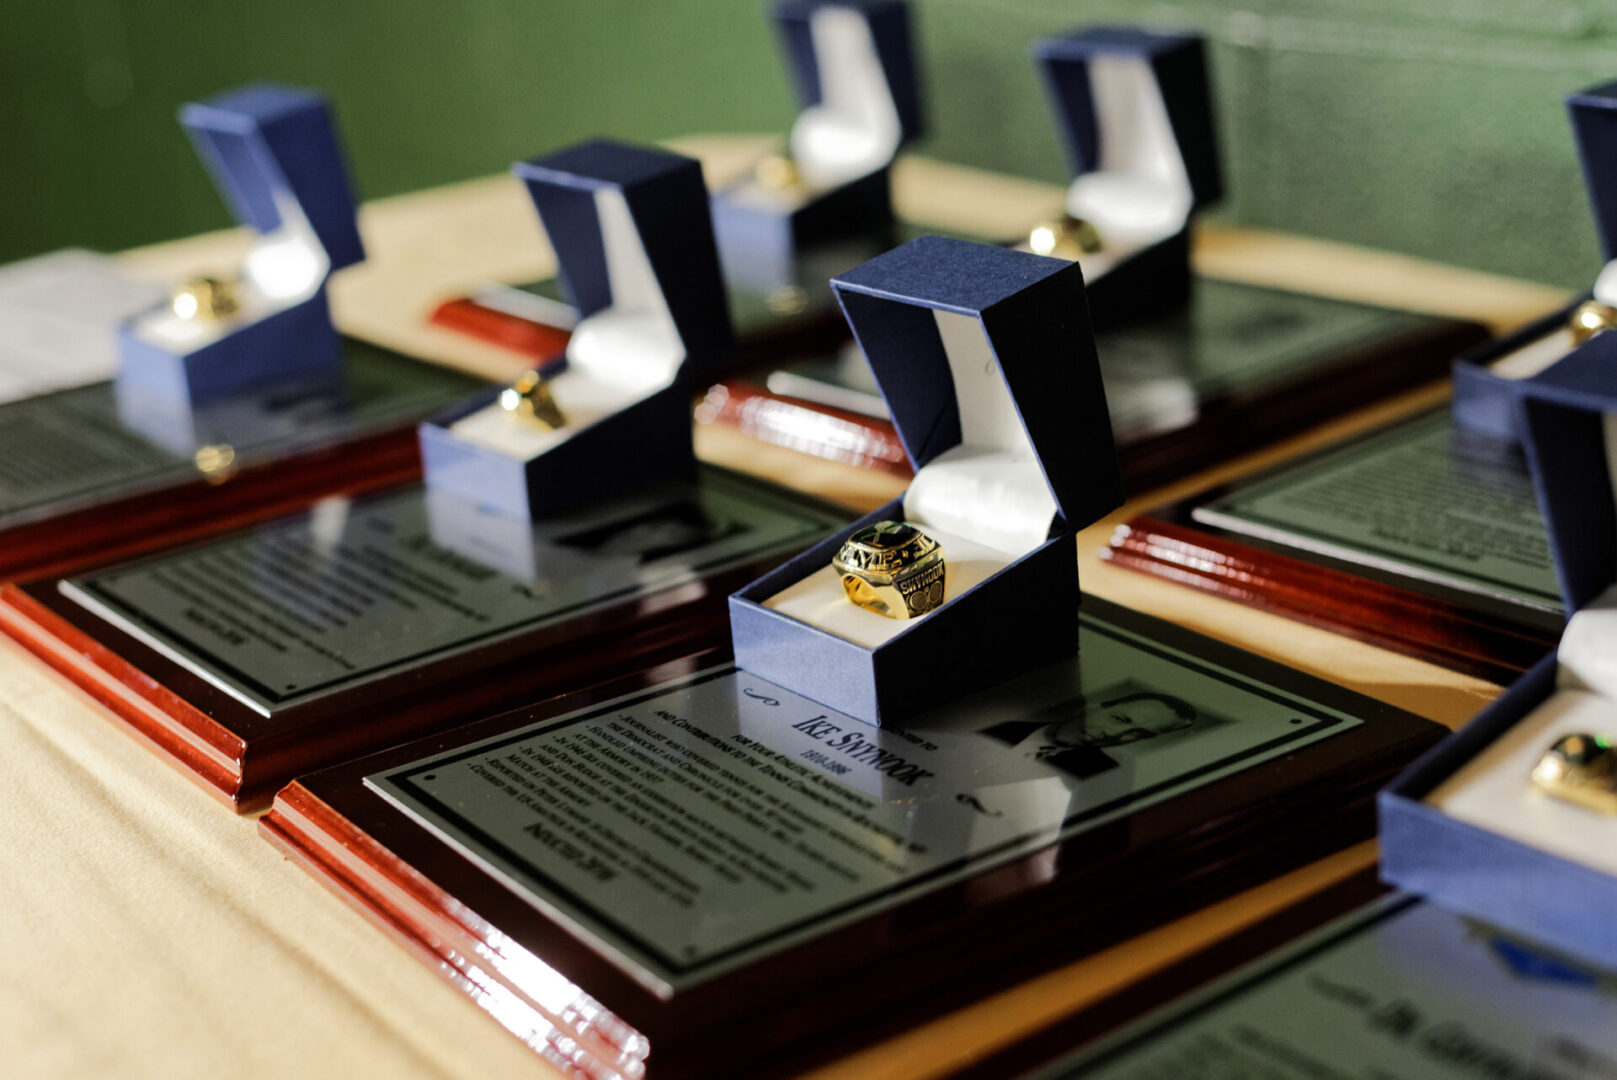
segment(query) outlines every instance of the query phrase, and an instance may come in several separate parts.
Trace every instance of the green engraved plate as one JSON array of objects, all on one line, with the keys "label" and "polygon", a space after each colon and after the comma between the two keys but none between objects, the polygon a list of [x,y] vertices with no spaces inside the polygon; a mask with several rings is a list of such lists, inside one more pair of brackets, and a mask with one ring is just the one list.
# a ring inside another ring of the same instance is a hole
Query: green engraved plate
[{"label": "green engraved plate", "polygon": [[1456,432],[1446,412],[1427,415],[1282,469],[1193,511],[1194,520],[1285,547],[1309,551],[1415,579],[1505,600],[1547,613],[1559,613],[1561,601],[1545,530],[1525,462],[1496,444]]},{"label": "green engraved plate", "polygon": [[1360,911],[1299,944],[1088,1051],[1039,1072],[1038,1080],[1364,1080],[1511,1078],[1523,1080],[1608,1080],[1617,1074],[1617,978],[1538,951],[1411,898],[1394,897]]},{"label": "green engraved plate", "polygon": [[1087,614],[1081,616],[1081,656],[925,717],[904,730],[877,729],[734,668],[701,673],[653,691],[543,722],[366,778],[385,798],[502,879],[537,908],[573,927],[653,991],[670,994],[849,922],[1361,724],[1361,720],[1302,700]]}]

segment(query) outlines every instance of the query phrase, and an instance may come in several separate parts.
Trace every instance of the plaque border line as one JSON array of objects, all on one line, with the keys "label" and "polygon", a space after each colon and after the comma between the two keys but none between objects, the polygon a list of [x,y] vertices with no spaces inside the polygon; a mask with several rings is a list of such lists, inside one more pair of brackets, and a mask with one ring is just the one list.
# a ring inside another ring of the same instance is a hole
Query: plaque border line
[{"label": "plaque border line", "polygon": [[[278,693],[208,649],[157,627],[136,610],[101,588],[100,581],[127,570],[196,553],[221,541],[206,541],[184,551],[61,582],[65,593],[99,616],[129,632],[149,646],[263,715],[347,688],[347,684],[367,682],[426,658],[439,658],[559,621],[580,611],[600,607],[638,596],[648,596],[687,584],[705,572],[737,564],[798,543],[805,535],[817,535],[822,523],[808,519],[811,513],[829,514],[809,504],[779,498],[773,508],[787,507],[797,512],[805,527],[764,547],[753,548],[686,567],[678,577],[649,586],[631,585],[517,622],[393,660],[373,669],[351,672],[289,694]],[[751,497],[776,495],[767,485],[728,469],[716,468],[709,470],[726,482],[739,481]],[[426,490],[417,483],[403,490],[379,495],[368,501],[376,502]],[[238,687],[246,687],[261,700],[246,700]]]},{"label": "plaque border line", "polygon": [[[1477,582],[1507,591],[1489,594],[1507,602],[1522,603],[1522,592],[1529,598],[1558,605],[1562,601],[1558,593],[1544,593],[1480,573],[1462,577],[1450,567],[1416,556],[1411,556],[1367,543],[1356,543],[1351,547],[1323,533],[1253,512],[1236,513],[1226,509],[1244,495],[1233,490],[1229,495],[1197,508],[1230,519],[1246,521],[1274,532],[1266,535],[1253,533],[1249,535],[1354,563],[1363,559],[1351,557],[1357,551],[1388,560],[1378,568],[1397,574],[1400,566],[1409,564],[1426,569],[1434,575],[1420,578],[1466,592],[1475,592]],[[1404,422],[1341,445],[1322,449],[1315,460],[1298,463],[1294,470],[1280,470],[1295,479],[1296,474],[1314,472],[1323,466],[1329,469],[1327,459],[1367,450],[1367,444],[1395,441],[1395,437],[1412,428],[1427,424],[1436,425],[1449,419],[1439,410],[1411,417]],[[1263,487],[1286,487],[1278,482],[1287,477],[1276,475],[1266,480],[1258,479],[1246,492],[1246,496]],[[1296,536],[1334,547],[1339,554],[1296,543],[1290,536]],[[1199,518],[1193,510],[1192,517],[1201,523],[1242,535],[1243,531],[1206,518]]]},{"label": "plaque border line", "polygon": [[800,933],[815,924],[837,919],[850,910],[872,904],[895,893],[911,891],[939,877],[947,877],[1025,845],[1045,832],[1052,832],[1051,844],[1065,839],[1077,825],[1131,805],[1160,792],[1349,721],[1322,712],[1320,707],[1244,681],[1237,673],[1210,670],[1205,664],[1170,654],[1152,642],[1130,637],[1128,630],[1079,613],[1081,623],[1125,645],[1316,718],[1316,723],[1307,725],[1110,802],[1079,811],[1050,828],[1026,833],[941,865],[918,875],[730,946],[694,962],[677,960],[540,870],[413,783],[414,775],[508,746],[537,734],[571,726],[742,670],[732,664],[670,683],[640,695],[609,703],[557,721],[547,721],[468,748],[368,777],[367,782],[384,780],[434,809],[443,819],[514,866],[519,866],[568,904],[664,965],[673,977],[685,977],[722,964],[737,955],[766,947],[771,943]]}]

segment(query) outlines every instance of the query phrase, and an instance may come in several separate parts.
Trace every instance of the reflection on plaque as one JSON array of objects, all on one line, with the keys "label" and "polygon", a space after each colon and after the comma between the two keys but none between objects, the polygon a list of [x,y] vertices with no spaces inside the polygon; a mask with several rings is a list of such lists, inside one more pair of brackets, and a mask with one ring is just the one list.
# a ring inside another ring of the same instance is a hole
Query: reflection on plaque
[{"label": "reflection on plaque", "polygon": [[[1146,322],[1097,331],[1096,340],[1124,476],[1133,491],[1161,483],[1307,428],[1355,407],[1441,376],[1456,353],[1484,336],[1476,325],[1200,277],[1187,307]],[[884,404],[864,362],[850,344],[777,369],[761,378],[737,378],[714,386],[699,409],[698,420],[734,425],[760,439],[826,458],[893,471],[903,469],[903,455]]]},{"label": "reflection on plaque", "polygon": [[301,514],[163,554],[68,579],[47,578],[8,588],[0,599],[0,625],[102,701],[228,800],[244,809],[263,802],[296,772],[425,730],[443,718],[582,686],[669,651],[685,651],[723,632],[727,592],[843,521],[843,514],[772,486],[717,469],[704,469],[698,483],[665,488],[532,525],[414,485],[363,499],[327,498]]},{"label": "reflection on plaque", "polygon": [[1520,448],[1456,427],[1445,409],[1420,416],[1133,520],[1118,530],[1106,555],[1115,563],[1166,577],[1497,681],[1509,681],[1553,647],[1562,626],[1561,602],[1543,522]]},{"label": "reflection on plaque", "polygon": [[893,728],[875,728],[731,666],[705,667],[724,654],[706,653],[597,691],[485,721],[456,734],[303,777],[280,794],[263,827],[270,838],[419,949],[543,1055],[600,1076],[738,1074],[771,1052],[805,1063],[882,1035],[899,1009],[940,1007],[945,983],[985,992],[1031,970],[1102,947],[1369,832],[1373,787],[1440,733],[1415,717],[1135,613],[1085,598],[1079,655]]}]

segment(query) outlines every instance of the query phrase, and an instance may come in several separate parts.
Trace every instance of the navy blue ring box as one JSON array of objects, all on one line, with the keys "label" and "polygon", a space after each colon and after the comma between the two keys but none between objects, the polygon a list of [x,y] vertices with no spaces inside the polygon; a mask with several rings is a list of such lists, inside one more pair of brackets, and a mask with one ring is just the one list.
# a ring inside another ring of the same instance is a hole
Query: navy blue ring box
[{"label": "navy blue ring box", "polygon": [[1067,199],[1068,212],[1095,225],[1108,249],[1083,259],[1088,265],[1088,285],[1098,323],[1123,324],[1187,302],[1191,286],[1189,227],[1195,213],[1221,199],[1223,184],[1204,43],[1199,35],[1123,27],[1091,27],[1035,42],[1032,51],[1046,86],[1073,178]]},{"label": "navy blue ring box", "polygon": [[601,140],[588,142],[517,164],[558,258],[561,283],[580,316],[563,359],[547,367],[557,402],[568,422],[558,433],[528,431],[499,411],[497,390],[483,394],[419,426],[426,485],[522,520],[538,520],[696,475],[690,416],[692,388],[708,377],[734,346],[700,163],[672,152]]},{"label": "navy blue ring box", "polygon": [[[910,242],[832,280],[833,290],[871,366],[917,475],[906,493],[731,596],[732,633],[739,667],[870,723],[882,725],[1073,653],[1079,593],[1074,534],[1122,503],[1122,487],[1079,265],[1004,248],[930,236]],[[879,520],[909,520],[941,542],[950,573],[944,605],[919,619],[899,621],[853,607],[829,562],[849,533]]]},{"label": "navy blue ring box", "polygon": [[[1531,759],[1548,747],[1556,716],[1539,716],[1540,735],[1515,730],[1559,689],[1583,687],[1565,680],[1560,649],[1533,667],[1488,708],[1399,776],[1380,796],[1383,877],[1460,913],[1481,919],[1609,968],[1617,969],[1617,863],[1609,873],[1554,847],[1572,837],[1568,829],[1547,829],[1550,821],[1604,828],[1603,841],[1582,850],[1617,850],[1617,820],[1534,791],[1530,784]],[[1617,518],[1606,417],[1617,415],[1617,331],[1595,337],[1534,379],[1515,385],[1518,424],[1546,523],[1567,610],[1577,614],[1617,582]],[[1476,789],[1507,818],[1492,824],[1477,816],[1475,800],[1464,814],[1449,812],[1455,792],[1489,780],[1503,786]],[[1546,845],[1533,838],[1554,835]]]}]

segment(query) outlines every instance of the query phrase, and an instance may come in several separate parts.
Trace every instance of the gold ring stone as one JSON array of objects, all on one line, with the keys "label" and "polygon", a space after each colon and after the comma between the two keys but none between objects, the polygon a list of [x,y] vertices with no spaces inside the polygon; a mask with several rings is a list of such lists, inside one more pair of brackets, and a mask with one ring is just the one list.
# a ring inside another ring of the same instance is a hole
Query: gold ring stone
[{"label": "gold ring stone", "polygon": [[1617,308],[1595,300],[1589,300],[1579,305],[1575,310],[1570,321],[1570,328],[1575,345],[1581,345],[1597,334],[1617,327]]},{"label": "gold ring stone", "polygon": [[1039,223],[1030,230],[1026,243],[1028,250],[1035,254],[1069,259],[1075,262],[1082,254],[1093,254],[1102,250],[1103,244],[1099,233],[1091,223],[1068,214],[1060,218]]},{"label": "gold ring stone", "polygon": [[762,159],[755,167],[754,174],[755,178],[760,185],[771,190],[787,190],[801,185],[802,181],[801,173],[795,162],[790,156],[782,154],[772,154]]},{"label": "gold ring stone", "polygon": [[855,531],[844,543],[831,564],[840,577],[848,599],[857,606],[889,618],[906,619],[923,615],[940,606],[944,599],[945,563],[943,550],[936,541],[911,525],[885,520]]},{"label": "gold ring stone", "polygon": [[1617,813],[1617,753],[1608,739],[1586,733],[1572,733],[1560,737],[1540,758],[1532,772],[1532,782],[1548,794],[1608,814]]},{"label": "gold ring stone", "polygon": [[549,380],[536,370],[529,370],[500,393],[499,406],[516,420],[551,431],[564,427],[566,422],[549,386]]},{"label": "gold ring stone", "polygon": [[230,281],[204,276],[192,280],[177,290],[171,299],[171,310],[179,319],[203,322],[220,320],[237,312],[241,306],[236,284]]}]

